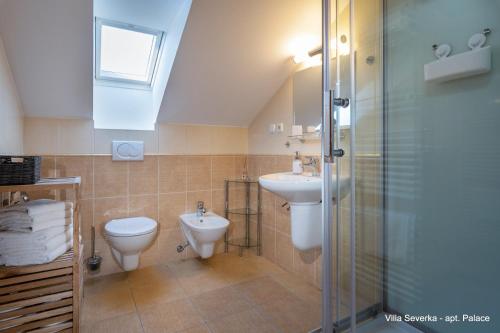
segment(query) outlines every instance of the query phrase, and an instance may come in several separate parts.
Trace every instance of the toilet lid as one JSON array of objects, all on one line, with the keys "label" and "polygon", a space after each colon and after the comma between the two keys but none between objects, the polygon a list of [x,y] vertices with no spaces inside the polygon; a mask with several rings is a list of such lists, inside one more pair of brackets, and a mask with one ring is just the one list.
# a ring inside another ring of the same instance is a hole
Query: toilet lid
[{"label": "toilet lid", "polygon": [[157,222],[152,219],[145,217],[136,217],[132,218],[117,219],[112,220],[105,224],[105,229],[106,233],[112,236],[135,236],[147,234],[153,232],[156,228]]}]

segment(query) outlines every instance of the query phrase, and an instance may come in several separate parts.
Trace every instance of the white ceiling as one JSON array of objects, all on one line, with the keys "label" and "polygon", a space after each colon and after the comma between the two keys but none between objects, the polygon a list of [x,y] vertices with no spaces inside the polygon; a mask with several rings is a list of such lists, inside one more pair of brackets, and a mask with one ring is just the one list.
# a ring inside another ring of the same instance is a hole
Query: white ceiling
[{"label": "white ceiling", "polygon": [[4,40],[5,48],[25,114],[29,116],[44,117],[79,118],[92,118],[92,39],[92,0],[11,0],[0,2],[0,33]]},{"label": "white ceiling", "polygon": [[241,126],[247,126],[286,79],[293,68],[290,59],[291,53],[288,45],[291,40],[299,36],[315,35],[319,43],[310,47],[318,46],[321,40],[321,0],[194,0],[174,64],[160,110],[159,121],[168,122],[214,124]]},{"label": "white ceiling", "polygon": [[[188,20],[160,108],[159,121],[168,122],[247,126],[282,84],[293,69],[289,42],[299,36],[315,35],[316,43],[306,46],[311,49],[319,44],[321,36],[321,0],[194,0]],[[0,0],[0,29],[25,112],[28,116],[75,118],[92,118],[92,0]]]}]

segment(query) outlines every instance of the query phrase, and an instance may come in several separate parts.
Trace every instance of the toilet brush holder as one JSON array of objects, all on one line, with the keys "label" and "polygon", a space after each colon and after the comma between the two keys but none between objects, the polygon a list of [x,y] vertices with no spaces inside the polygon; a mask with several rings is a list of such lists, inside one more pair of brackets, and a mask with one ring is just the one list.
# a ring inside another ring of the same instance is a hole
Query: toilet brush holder
[{"label": "toilet brush holder", "polygon": [[95,254],[95,228],[96,227],[92,226],[91,231],[91,248],[92,256],[88,258],[87,259],[87,267],[90,272],[94,272],[99,270],[103,258]]}]

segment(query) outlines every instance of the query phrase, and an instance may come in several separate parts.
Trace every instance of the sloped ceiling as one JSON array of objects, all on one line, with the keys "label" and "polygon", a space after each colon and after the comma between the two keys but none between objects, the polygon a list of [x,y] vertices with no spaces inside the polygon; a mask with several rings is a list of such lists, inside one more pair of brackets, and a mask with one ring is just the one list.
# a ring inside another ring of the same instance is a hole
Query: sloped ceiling
[{"label": "sloped ceiling", "polygon": [[194,0],[191,10],[162,103],[158,120],[162,122],[171,122],[247,126],[289,75],[293,68],[289,43],[298,36],[315,35],[321,42],[321,0]]},{"label": "sloped ceiling", "polygon": [[0,33],[3,37],[6,51],[24,111],[26,115],[35,117],[92,118],[92,43],[93,39],[92,16],[92,0],[10,0],[0,2]]},{"label": "sloped ceiling", "polygon": [[[247,126],[286,79],[293,69],[289,42],[300,35],[315,35],[320,42],[321,32],[321,0],[194,0],[161,105],[158,121],[167,122]],[[92,62],[93,57],[92,0],[0,0],[0,29],[25,113],[30,116],[92,119]]]}]

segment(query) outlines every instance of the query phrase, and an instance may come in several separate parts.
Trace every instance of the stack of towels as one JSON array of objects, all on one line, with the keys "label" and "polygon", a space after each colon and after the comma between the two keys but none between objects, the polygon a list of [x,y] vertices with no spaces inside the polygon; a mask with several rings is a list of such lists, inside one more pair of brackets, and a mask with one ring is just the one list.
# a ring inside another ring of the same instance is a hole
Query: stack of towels
[{"label": "stack of towels", "polygon": [[0,209],[0,265],[16,266],[47,263],[52,261],[73,247],[73,204],[69,202],[64,202],[46,199],[40,199]]}]

